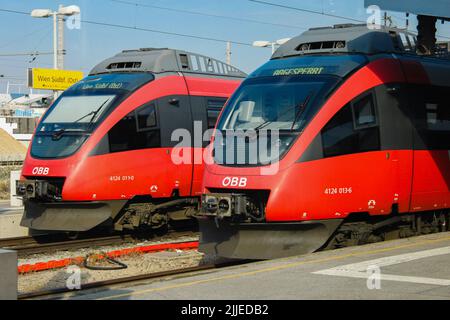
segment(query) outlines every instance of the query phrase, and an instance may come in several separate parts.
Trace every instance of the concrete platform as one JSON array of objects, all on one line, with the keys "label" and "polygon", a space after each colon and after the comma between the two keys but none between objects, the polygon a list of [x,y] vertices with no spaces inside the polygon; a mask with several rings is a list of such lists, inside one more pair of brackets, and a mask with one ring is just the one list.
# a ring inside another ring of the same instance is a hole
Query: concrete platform
[{"label": "concrete platform", "polygon": [[200,300],[217,299],[235,299],[239,300],[258,299],[436,299],[450,299],[450,232],[430,235],[317,253],[296,257],[255,263],[171,278],[142,282],[131,285],[93,291],[86,291],[64,298],[81,299],[196,299]]},{"label": "concrete platform", "polygon": [[0,239],[12,238],[28,236],[29,234],[29,229],[20,226],[20,222],[22,218],[23,213],[23,209],[7,210],[3,210],[3,212],[1,207],[0,210]]},{"label": "concrete platform", "polygon": [[23,207],[21,206],[11,206],[11,204],[9,200],[0,200],[0,215],[1,213],[16,212],[23,212]]},{"label": "concrete platform", "polygon": [[16,300],[17,298],[18,275],[17,274],[17,253],[14,251],[0,249],[0,300]]}]

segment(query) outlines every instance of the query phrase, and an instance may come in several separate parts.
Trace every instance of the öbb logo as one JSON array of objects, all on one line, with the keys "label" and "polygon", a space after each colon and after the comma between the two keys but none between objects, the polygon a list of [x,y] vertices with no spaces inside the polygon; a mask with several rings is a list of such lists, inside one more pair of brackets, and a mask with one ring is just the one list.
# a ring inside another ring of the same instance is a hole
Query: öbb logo
[{"label": "\u00f6bb logo", "polygon": [[240,177],[225,177],[222,182],[222,185],[225,187],[246,187],[247,185],[247,181],[248,179],[244,177],[238,178]]},{"label": "\u00f6bb logo", "polygon": [[34,167],[32,171],[32,174],[35,175],[48,175],[49,173],[49,168],[47,167]]}]

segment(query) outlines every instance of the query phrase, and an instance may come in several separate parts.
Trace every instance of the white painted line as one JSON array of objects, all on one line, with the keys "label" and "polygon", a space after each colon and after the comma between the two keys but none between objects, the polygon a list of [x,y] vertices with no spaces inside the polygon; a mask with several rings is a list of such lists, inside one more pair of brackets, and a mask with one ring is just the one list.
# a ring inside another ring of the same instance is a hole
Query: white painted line
[{"label": "white painted line", "polygon": [[[379,267],[379,268],[426,258],[442,255],[450,254],[450,246],[434,249],[421,251],[376,259],[350,264],[313,272],[313,274],[317,274],[367,279],[369,276],[368,269],[374,266]],[[450,286],[450,279],[441,279],[422,277],[417,277],[385,274],[381,273],[379,279],[384,280],[415,283],[445,286]]]}]

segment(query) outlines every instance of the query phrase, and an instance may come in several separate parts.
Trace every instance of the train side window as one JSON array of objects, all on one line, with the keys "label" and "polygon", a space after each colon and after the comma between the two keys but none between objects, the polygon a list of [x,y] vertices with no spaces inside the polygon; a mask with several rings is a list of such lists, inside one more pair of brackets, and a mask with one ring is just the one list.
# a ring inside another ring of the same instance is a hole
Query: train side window
[{"label": "train side window", "polygon": [[377,120],[373,96],[371,93],[362,97],[357,100],[352,104],[353,112],[355,120],[355,129],[359,129],[377,125]]},{"label": "train side window", "polygon": [[155,104],[152,103],[152,104],[142,107],[137,110],[137,127],[138,131],[145,131],[151,129],[152,129],[157,126],[156,115],[156,109]]},{"label": "train side window", "polygon": [[215,126],[220,113],[226,101],[225,99],[208,99],[207,102],[207,121],[208,129],[214,128]]},{"label": "train side window", "polygon": [[417,116],[419,134],[421,135],[427,149],[436,150],[446,150],[450,149],[450,104],[448,101],[446,88],[436,87],[430,87],[426,92],[424,99],[418,103]]},{"label": "train side window", "polygon": [[346,154],[354,153],[357,149],[357,137],[354,133],[352,112],[350,105],[347,105],[336,114],[322,130],[322,135],[324,154],[325,157],[331,157]]},{"label": "train side window", "polygon": [[152,104],[139,108],[131,112],[119,121],[108,133],[109,147],[111,153],[135,150],[151,148],[157,148],[161,146],[160,130],[157,126],[156,115],[156,109],[155,104]]},{"label": "train side window", "polygon": [[[325,157],[330,157],[371,151],[380,150],[379,128],[376,124],[376,116],[373,118],[367,110],[371,110],[366,106],[370,104],[357,103],[361,100],[356,100],[356,108],[359,112],[356,114],[361,118],[356,120],[355,105],[349,104],[342,108],[328,123],[322,130],[322,138],[323,152]],[[357,123],[363,124],[359,127],[354,125]]]}]

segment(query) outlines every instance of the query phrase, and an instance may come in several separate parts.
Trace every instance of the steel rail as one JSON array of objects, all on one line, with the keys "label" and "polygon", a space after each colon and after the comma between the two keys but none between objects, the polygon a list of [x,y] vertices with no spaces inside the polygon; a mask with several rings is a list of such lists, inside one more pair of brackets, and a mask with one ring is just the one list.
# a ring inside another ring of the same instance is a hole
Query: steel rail
[{"label": "steel rail", "polygon": [[119,278],[83,284],[80,290],[76,290],[65,288],[59,288],[27,293],[18,295],[18,299],[22,300],[40,298],[51,298],[52,296],[69,293],[77,293],[92,289],[96,289],[113,286],[113,285],[128,284],[135,282],[162,278],[170,276],[180,275],[197,272],[216,269],[231,266],[239,265],[251,262],[250,260],[240,260],[236,261],[232,261],[218,264],[210,264],[184,268],[138,275]]},{"label": "steel rail", "polygon": [[146,238],[139,237],[133,234],[118,235],[98,237],[98,236],[72,240],[61,240],[61,235],[58,236],[56,241],[52,241],[52,236],[26,237],[6,239],[0,239],[0,248],[8,249],[17,251],[19,257],[22,257],[33,254],[50,253],[62,250],[74,250],[93,247],[115,245],[137,242],[145,240],[154,241],[158,241],[186,236],[198,236],[198,233],[190,231],[189,232],[183,231],[173,231],[161,236],[145,237]]}]

